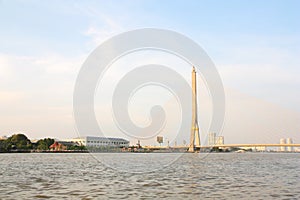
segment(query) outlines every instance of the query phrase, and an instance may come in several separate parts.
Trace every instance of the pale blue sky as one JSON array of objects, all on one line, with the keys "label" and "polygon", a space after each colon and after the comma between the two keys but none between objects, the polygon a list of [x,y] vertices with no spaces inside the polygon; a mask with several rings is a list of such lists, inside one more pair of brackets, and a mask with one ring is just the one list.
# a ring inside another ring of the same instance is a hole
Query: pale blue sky
[{"label": "pale blue sky", "polygon": [[[215,1],[133,1],[62,1],[11,1],[3,0],[0,3],[1,43],[1,51],[5,53],[19,53],[24,55],[24,51],[20,49],[30,44],[35,45],[26,52],[29,53],[42,53],[38,50],[54,50],[57,52],[75,54],[83,50],[82,47],[89,39],[83,34],[89,27],[93,26],[101,28],[118,28],[109,23],[113,23],[124,30],[143,27],[160,27],[175,30],[183,33],[206,45],[205,39],[203,42],[201,39],[207,37],[217,41],[222,40],[226,40],[226,44],[229,45],[238,41],[246,44],[255,42],[260,43],[256,39],[274,38],[274,40],[278,40],[288,38],[290,41],[284,41],[272,42],[272,47],[280,46],[292,50],[300,45],[291,44],[291,39],[299,39],[299,31],[300,27],[299,16],[299,9],[300,5],[299,1]],[[250,37],[248,41],[244,41],[246,37]]]},{"label": "pale blue sky", "polygon": [[[224,82],[225,87],[234,89],[242,93],[279,106],[286,109],[300,111],[300,80],[298,76],[300,72],[300,1],[271,0],[263,1],[218,0],[206,1],[158,1],[153,0],[143,1],[137,0],[123,1],[119,0],[111,1],[34,1],[0,0],[0,85],[1,121],[5,122],[0,129],[0,135],[20,130],[30,132],[33,137],[40,137],[42,130],[49,129],[45,135],[59,137],[59,132],[68,132],[67,136],[73,135],[74,129],[72,119],[72,93],[77,74],[83,61],[94,48],[106,39],[121,32],[133,29],[149,27],[169,29],[182,33],[200,44],[214,61]],[[59,124],[56,129],[48,128],[57,122],[53,121],[37,123],[37,118],[46,119],[59,115],[64,123]],[[28,121],[23,123],[25,115]]]}]

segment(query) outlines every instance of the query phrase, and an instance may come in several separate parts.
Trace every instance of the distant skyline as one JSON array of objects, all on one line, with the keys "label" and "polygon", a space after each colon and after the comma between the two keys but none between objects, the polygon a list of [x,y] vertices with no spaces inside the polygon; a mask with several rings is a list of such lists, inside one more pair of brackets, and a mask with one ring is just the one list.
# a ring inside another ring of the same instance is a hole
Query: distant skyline
[{"label": "distant skyline", "polygon": [[[119,33],[134,29],[149,27],[168,29],[184,34],[200,44],[215,63],[224,84],[227,103],[226,118],[224,129],[225,143],[279,142],[280,137],[291,137],[296,142],[300,143],[300,81],[298,77],[300,73],[300,24],[299,1],[239,1],[235,0],[223,1],[139,1],[135,0],[121,1],[17,1],[0,0],[0,135],[7,135],[21,131],[31,138],[42,138],[46,137],[61,138],[77,137],[72,108],[74,86],[79,69],[86,58],[101,42]],[[136,65],[147,61],[156,63],[165,62],[179,72],[190,82],[190,67],[176,58],[151,52],[140,55],[136,55],[138,59],[133,63],[125,59],[114,65],[109,74],[102,83],[112,87],[121,76]],[[160,94],[160,98],[146,99],[143,93],[137,94],[137,109],[132,105],[132,115],[136,116],[135,121],[142,124],[148,124],[147,109],[141,109],[148,103],[169,104],[174,111],[171,95],[158,88],[148,88],[154,96]],[[106,119],[108,107],[103,106],[110,101],[110,92],[108,87],[102,95],[100,87],[96,98],[95,110],[98,118],[109,135],[123,136],[117,134],[118,129],[111,125],[111,119]],[[200,134],[202,138],[209,123],[209,97],[206,92],[199,92],[199,123],[203,130]],[[176,119],[171,119],[170,130],[176,129]],[[206,91],[201,81],[198,90]],[[129,66],[125,70],[122,66]]]}]

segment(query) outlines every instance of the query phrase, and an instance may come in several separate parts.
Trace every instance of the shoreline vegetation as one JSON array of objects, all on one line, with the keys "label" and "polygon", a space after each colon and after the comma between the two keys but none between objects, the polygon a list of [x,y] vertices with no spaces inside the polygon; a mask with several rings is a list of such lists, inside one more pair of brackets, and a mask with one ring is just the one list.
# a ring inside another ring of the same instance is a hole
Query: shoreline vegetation
[{"label": "shoreline vegetation", "polygon": [[[0,140],[0,153],[183,153],[187,152],[187,149],[176,149],[171,147],[166,149],[147,149],[147,147],[136,146],[122,147],[113,147],[109,146],[97,147],[98,148],[93,147],[87,148],[86,146],[80,145],[76,143],[70,142],[56,141],[51,138],[46,138],[38,140],[33,142],[28,139],[26,135],[22,134],[15,134],[7,138]],[[215,147],[210,149],[200,150],[200,152],[209,153],[230,153],[234,152],[238,153],[257,152],[250,149],[235,148],[227,149],[220,149]],[[281,153],[283,152],[271,151],[262,151],[268,153]],[[288,152],[291,153],[298,153],[296,152]]]},{"label": "shoreline vegetation", "polygon": [[68,153],[88,152],[85,146],[74,144],[63,145],[59,146],[61,148],[58,148],[54,145],[58,143],[54,139],[50,138],[46,138],[35,141],[37,142],[32,142],[28,139],[26,135],[22,134],[15,134],[5,139],[0,140],[0,153],[57,153],[61,152]]}]

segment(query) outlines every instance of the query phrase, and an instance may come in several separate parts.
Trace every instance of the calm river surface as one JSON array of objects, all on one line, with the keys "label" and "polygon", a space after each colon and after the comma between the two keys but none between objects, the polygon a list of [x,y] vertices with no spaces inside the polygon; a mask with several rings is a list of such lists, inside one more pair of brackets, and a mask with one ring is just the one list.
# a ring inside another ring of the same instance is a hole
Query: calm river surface
[{"label": "calm river surface", "polygon": [[29,154],[0,154],[0,199],[21,199],[48,198],[59,199],[63,198],[72,199],[157,199],[161,198],[172,199],[300,199],[300,154],[292,153],[234,153],[200,154],[144,153],[118,153],[78,154],[62,154],[33,153]]}]

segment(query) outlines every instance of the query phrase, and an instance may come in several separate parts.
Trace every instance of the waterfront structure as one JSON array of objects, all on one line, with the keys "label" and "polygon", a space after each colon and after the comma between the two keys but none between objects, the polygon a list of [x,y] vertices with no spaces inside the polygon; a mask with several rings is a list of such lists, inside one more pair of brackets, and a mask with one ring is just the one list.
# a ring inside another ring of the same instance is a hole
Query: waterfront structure
[{"label": "waterfront structure", "polygon": [[[286,144],[286,139],[285,138],[281,138],[280,140],[280,144]],[[285,146],[281,146],[280,149],[280,151],[284,151],[282,152],[286,151],[286,147]]]},{"label": "waterfront structure", "polygon": [[[286,144],[293,144],[293,142],[292,138],[287,138],[286,140]],[[289,152],[293,151],[293,147],[289,146],[287,146],[286,150]]]},{"label": "waterfront structure", "polygon": [[163,136],[157,136],[157,142],[161,145],[163,142]]},{"label": "waterfront structure", "polygon": [[200,141],[199,128],[197,114],[197,84],[195,67],[193,67],[192,72],[192,119],[191,130],[190,139],[190,143],[188,151],[190,152],[194,152],[195,151],[195,147],[200,147]]},{"label": "waterfront structure", "polygon": [[266,147],[262,146],[260,147],[253,147],[251,148],[253,151],[264,152],[266,151]]},{"label": "waterfront structure", "polygon": [[64,141],[68,141],[76,143],[79,145],[82,145],[88,147],[127,147],[129,146],[129,141],[126,140],[122,138],[110,138],[102,137],[90,136],[87,136],[83,137],[76,138],[72,139],[68,139]]},{"label": "waterfront structure", "polygon": [[67,150],[67,146],[60,142],[57,142],[57,141],[53,143],[49,148],[50,150],[55,151],[63,151]]}]

